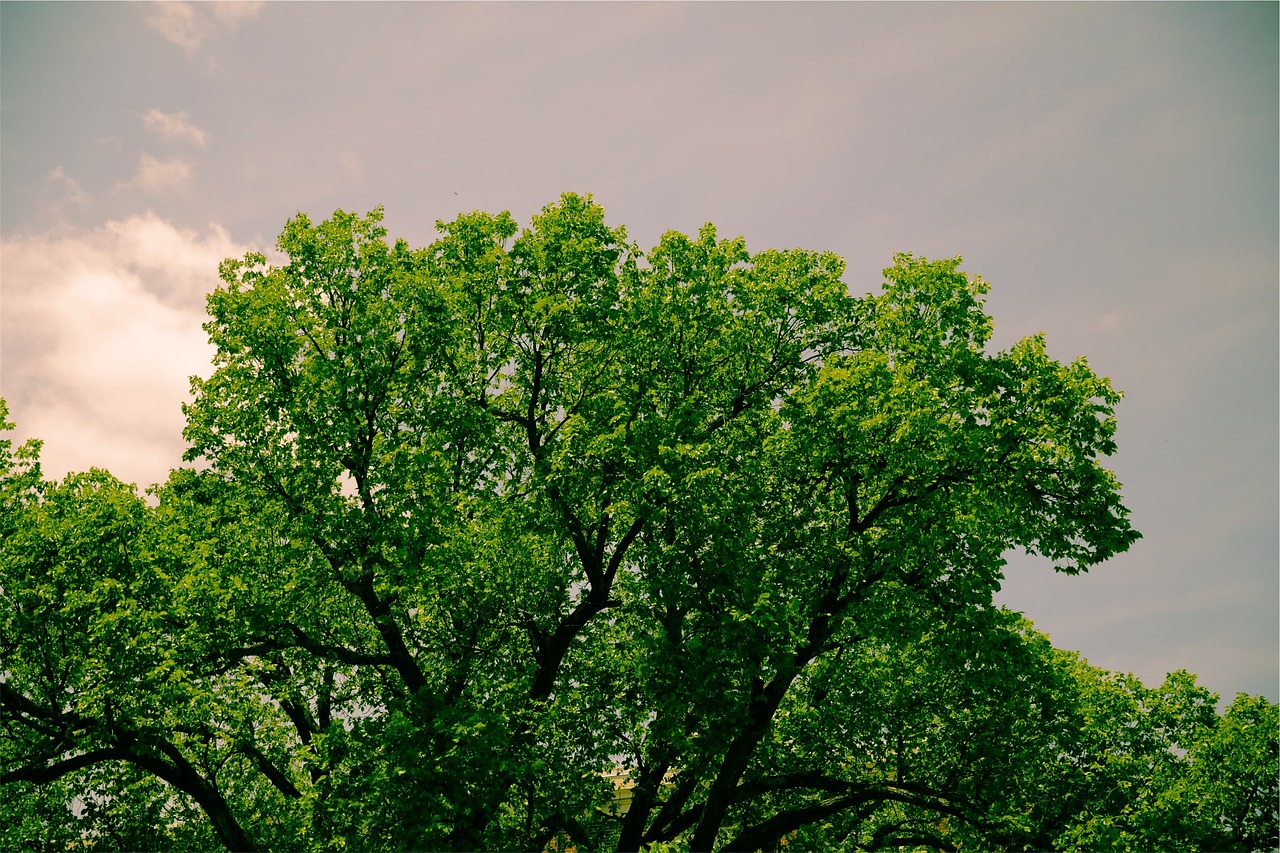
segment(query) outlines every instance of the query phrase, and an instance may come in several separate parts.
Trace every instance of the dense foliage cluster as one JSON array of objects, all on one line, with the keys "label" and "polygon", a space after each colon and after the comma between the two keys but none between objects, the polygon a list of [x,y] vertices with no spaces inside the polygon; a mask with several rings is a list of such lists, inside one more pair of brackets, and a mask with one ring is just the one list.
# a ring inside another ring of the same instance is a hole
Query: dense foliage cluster
[{"label": "dense foliage cluster", "polygon": [[1243,695],[1225,710],[1185,672],[1154,690],[1055,649],[1022,618],[991,605],[1007,551],[1023,547],[1074,573],[1124,550],[1137,538],[1103,458],[1113,451],[1115,391],[1083,362],[1056,363],[1038,336],[992,354],[982,281],[945,262],[898,255],[879,294],[850,296],[838,256],[798,250],[747,253],[742,241],[669,233],[650,252],[639,251],[590,199],[568,194],[521,230],[508,215],[464,214],[425,249],[386,241],[379,213],[290,220],[279,240],[280,263],[255,254],[224,263],[205,327],[217,349],[213,375],[194,381],[186,434],[195,468],[175,470],[147,501],[100,469],[44,481],[35,444],[0,446],[0,846],[39,849],[777,849],[1262,849],[1276,845],[1277,709]]}]

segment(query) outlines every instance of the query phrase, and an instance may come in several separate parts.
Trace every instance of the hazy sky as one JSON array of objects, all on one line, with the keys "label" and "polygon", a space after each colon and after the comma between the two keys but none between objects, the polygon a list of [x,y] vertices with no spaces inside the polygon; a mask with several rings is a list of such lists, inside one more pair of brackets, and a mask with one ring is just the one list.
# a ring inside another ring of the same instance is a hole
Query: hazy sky
[{"label": "hazy sky", "polygon": [[1084,578],[1059,577],[1025,556],[1011,561],[1001,601],[1025,612],[1060,645],[1157,684],[1170,669],[1187,668],[1228,699],[1240,690],[1280,698],[1280,560],[1278,556],[1280,204],[1277,4],[734,4],[103,4],[0,3],[0,387],[22,436],[41,436],[48,475],[100,465],[145,487],[179,463],[187,376],[209,372],[202,306],[221,258],[269,246],[289,215],[384,207],[391,234],[425,245],[437,221],[469,209],[509,210],[521,221],[566,190],[589,192],[645,247],[670,228],[691,232],[708,220],[755,248],[802,246],[844,254],[852,290],[874,290],[894,251],[965,258],[965,268],[990,280],[998,346],[1043,330],[1055,357],[1085,356],[1123,392],[1115,467],[1144,540]]}]

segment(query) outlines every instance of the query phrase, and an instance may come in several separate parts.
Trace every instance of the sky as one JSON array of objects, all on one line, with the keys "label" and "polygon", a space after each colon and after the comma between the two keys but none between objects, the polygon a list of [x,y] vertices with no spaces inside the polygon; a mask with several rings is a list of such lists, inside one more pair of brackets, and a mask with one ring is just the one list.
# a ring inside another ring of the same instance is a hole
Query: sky
[{"label": "sky", "polygon": [[1024,612],[1060,646],[1156,685],[1173,669],[1188,669],[1227,700],[1242,691],[1280,699],[1280,130],[1278,4],[536,3],[26,3],[0,2],[0,388],[20,437],[39,436],[48,477],[97,465],[145,488],[179,464],[188,376],[209,374],[210,347],[200,326],[219,260],[270,247],[289,216],[384,208],[390,234],[421,246],[433,240],[435,223],[469,210],[510,211],[521,222],[566,191],[590,192],[643,248],[670,229],[693,233],[706,221],[754,249],[802,247],[841,253],[851,291],[876,291],[895,251],[964,259],[964,269],[988,279],[998,347],[1042,331],[1055,358],[1088,360],[1123,392],[1114,468],[1142,539],[1128,552],[1078,577],[1055,576],[1042,561],[1012,554],[999,602]]}]

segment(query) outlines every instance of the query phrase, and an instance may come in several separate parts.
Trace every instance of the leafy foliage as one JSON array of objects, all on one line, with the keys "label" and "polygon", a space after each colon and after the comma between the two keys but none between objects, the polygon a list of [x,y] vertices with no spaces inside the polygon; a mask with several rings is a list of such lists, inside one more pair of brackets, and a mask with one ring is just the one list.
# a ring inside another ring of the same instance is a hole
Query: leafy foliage
[{"label": "leafy foliage", "polygon": [[838,256],[799,250],[748,253],[742,241],[671,233],[642,253],[589,197],[565,195],[521,230],[508,215],[464,214],[422,250],[386,240],[379,213],[290,220],[279,240],[280,266],[255,253],[223,264],[205,328],[217,349],[214,374],[194,381],[186,435],[199,470],[176,469],[148,503],[102,470],[44,482],[33,445],[0,444],[0,671],[0,818],[16,845],[64,849],[83,838],[104,849],[227,847],[231,849],[721,849],[828,848],[1265,847],[1275,841],[1276,706],[1243,696],[1220,718],[1211,695],[1180,673],[1155,692],[1054,649],[1024,619],[991,606],[1008,549],[1024,547],[1075,573],[1126,549],[1137,538],[1103,458],[1114,451],[1116,392],[1084,362],[1055,363],[1038,336],[993,354],[982,280],[945,261],[897,255],[879,295],[850,296]]}]

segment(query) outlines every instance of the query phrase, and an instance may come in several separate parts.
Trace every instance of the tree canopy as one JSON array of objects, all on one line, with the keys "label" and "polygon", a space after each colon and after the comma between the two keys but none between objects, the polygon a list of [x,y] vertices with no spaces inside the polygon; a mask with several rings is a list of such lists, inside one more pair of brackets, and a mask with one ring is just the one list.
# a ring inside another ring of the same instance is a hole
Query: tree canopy
[{"label": "tree canopy", "polygon": [[1241,696],[1226,710],[1186,672],[1153,689],[1053,648],[1023,617],[992,606],[1009,549],[1023,548],[1074,574],[1125,550],[1137,539],[1104,458],[1114,452],[1116,391],[1084,361],[1055,362],[1038,335],[994,353],[983,281],[949,261],[897,255],[878,293],[851,296],[836,254],[803,250],[748,252],[742,240],[670,232],[644,252],[588,197],[566,194],[521,229],[508,214],[465,213],[425,249],[387,240],[380,213],[290,219],[278,241],[279,262],[257,253],[224,262],[205,328],[216,349],[212,376],[192,379],[188,461],[145,499],[101,469],[45,481],[35,443],[0,442],[0,817],[3,845],[48,849],[509,849],[1089,849],[1265,849],[1276,843],[1277,710],[1264,698]]}]

